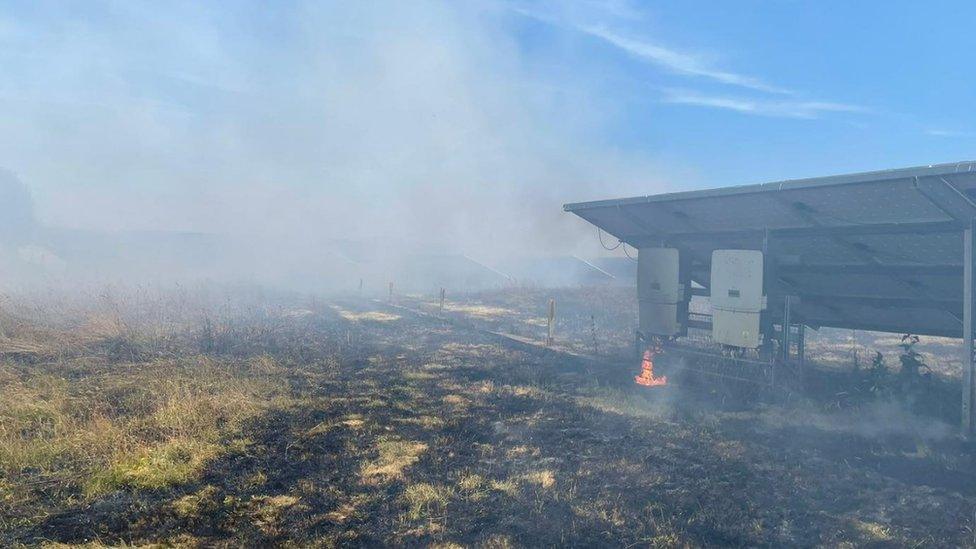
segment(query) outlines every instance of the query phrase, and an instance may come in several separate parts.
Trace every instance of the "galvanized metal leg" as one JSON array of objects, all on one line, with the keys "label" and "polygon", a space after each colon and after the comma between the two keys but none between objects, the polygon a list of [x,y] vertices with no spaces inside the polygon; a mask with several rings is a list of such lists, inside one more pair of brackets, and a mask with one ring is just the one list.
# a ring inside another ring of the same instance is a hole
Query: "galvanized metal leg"
[{"label": "galvanized metal leg", "polygon": [[790,358],[791,336],[790,332],[791,318],[791,296],[787,295],[784,298],[784,306],[781,339],[781,348],[782,358],[784,362],[788,362]]},{"label": "galvanized metal leg", "polygon": [[796,358],[800,365],[801,373],[806,365],[807,356],[806,353],[806,345],[807,333],[806,326],[802,324],[796,327]]},{"label": "galvanized metal leg", "polygon": [[[771,261],[770,252],[771,244],[769,230],[764,228],[762,246],[763,260],[763,291],[766,296],[769,303],[773,302],[772,282],[774,274],[773,265]],[[763,359],[775,363],[776,357],[773,348],[774,334],[773,330],[772,315],[767,311],[763,311],[760,317],[761,321],[762,345],[760,349],[760,353]]]},{"label": "galvanized metal leg", "polygon": [[976,383],[976,357],[974,353],[974,300],[976,293],[974,274],[974,259],[976,255],[974,235],[976,228],[976,218],[970,222],[970,226],[964,231],[964,271],[963,336],[965,357],[963,362],[964,368],[962,394],[962,426],[963,434],[967,436],[972,435],[976,426],[976,417],[974,417],[974,383]]}]

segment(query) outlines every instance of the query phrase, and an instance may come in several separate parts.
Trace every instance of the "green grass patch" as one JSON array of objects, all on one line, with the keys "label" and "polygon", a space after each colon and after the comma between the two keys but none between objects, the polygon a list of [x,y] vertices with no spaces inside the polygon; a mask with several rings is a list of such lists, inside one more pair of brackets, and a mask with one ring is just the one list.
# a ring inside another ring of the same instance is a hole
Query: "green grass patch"
[{"label": "green grass patch", "polygon": [[109,466],[106,470],[93,475],[86,487],[86,493],[91,496],[98,495],[124,488],[135,489],[156,490],[187,483],[195,479],[202,470],[205,464],[221,453],[221,447],[213,443],[190,440],[175,440],[142,450],[134,455],[125,457]]}]

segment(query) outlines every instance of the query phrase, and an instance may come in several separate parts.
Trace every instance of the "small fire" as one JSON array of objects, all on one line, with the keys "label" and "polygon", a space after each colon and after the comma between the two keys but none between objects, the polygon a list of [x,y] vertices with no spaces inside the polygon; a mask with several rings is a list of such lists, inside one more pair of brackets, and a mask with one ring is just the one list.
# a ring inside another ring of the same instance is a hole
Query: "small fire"
[{"label": "small fire", "polygon": [[651,387],[667,385],[667,376],[655,377],[653,373],[653,358],[658,350],[648,349],[644,351],[641,368],[642,366],[641,374],[635,377],[635,382],[640,385]]}]

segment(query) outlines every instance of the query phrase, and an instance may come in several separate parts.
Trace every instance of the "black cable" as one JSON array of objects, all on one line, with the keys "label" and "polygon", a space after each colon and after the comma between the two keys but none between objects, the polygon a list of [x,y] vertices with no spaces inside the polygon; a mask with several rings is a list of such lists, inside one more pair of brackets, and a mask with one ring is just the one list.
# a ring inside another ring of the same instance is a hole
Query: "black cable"
[{"label": "black cable", "polygon": [[624,253],[627,257],[633,261],[637,262],[637,259],[633,257],[631,257],[627,251],[627,247],[626,244],[623,244],[623,249]]},{"label": "black cable", "polygon": [[598,226],[598,234],[601,245],[605,250],[611,251],[615,250],[621,246],[622,242],[618,239],[617,245],[613,247],[609,247],[605,244],[603,239],[602,230]]}]

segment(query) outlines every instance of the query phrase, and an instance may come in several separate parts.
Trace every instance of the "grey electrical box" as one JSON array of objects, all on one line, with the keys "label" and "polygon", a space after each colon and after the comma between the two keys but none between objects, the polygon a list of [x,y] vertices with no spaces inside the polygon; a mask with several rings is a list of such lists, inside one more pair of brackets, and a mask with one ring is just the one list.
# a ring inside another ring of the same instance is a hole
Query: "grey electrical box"
[{"label": "grey electrical box", "polygon": [[763,293],[763,272],[764,258],[762,252],[753,250],[715,250],[712,255],[711,268],[710,300],[712,308],[712,338],[715,342],[742,348],[757,348],[760,343],[760,316],[766,305],[766,299]]},{"label": "grey electrical box", "polygon": [[657,336],[671,336],[684,335],[686,331],[688,304],[687,288],[689,283],[687,271],[684,267],[678,250],[671,248],[640,248],[638,254],[638,274],[637,279],[639,307],[639,330],[641,334]]}]

